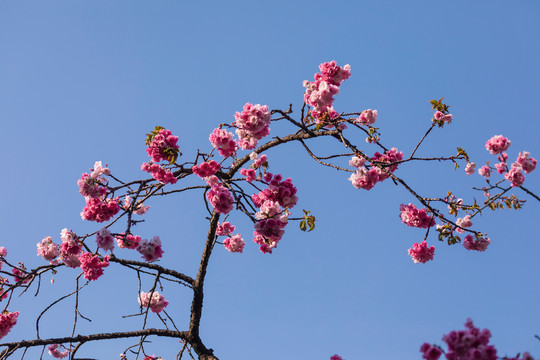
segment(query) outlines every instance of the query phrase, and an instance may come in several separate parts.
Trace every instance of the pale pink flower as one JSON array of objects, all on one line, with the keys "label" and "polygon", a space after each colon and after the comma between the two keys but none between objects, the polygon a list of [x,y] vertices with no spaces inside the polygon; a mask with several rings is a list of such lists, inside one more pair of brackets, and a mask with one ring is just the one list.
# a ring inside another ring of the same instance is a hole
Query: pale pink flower
[{"label": "pale pink flower", "polygon": [[478,171],[479,174],[487,179],[488,178],[490,177],[491,173],[491,172],[488,165],[483,165]]},{"label": "pale pink flower", "polygon": [[[459,218],[456,220],[456,224],[459,226],[466,228],[470,227],[473,225],[471,219],[470,220],[471,215],[467,215],[463,218]],[[456,232],[460,233],[464,233],[464,230],[460,229],[461,228],[456,228]]]},{"label": "pale pink flower", "polygon": [[[393,173],[397,169],[399,164],[395,163],[403,160],[403,153],[398,151],[398,149],[394,147],[387,151],[383,154],[376,152],[371,159],[372,165],[374,162],[380,164],[374,164],[374,168],[377,170],[379,178],[378,181],[381,182],[385,180],[391,176],[388,173]],[[394,164],[389,166],[385,164]]]},{"label": "pale pink flower", "polygon": [[349,165],[356,168],[359,168],[365,165],[366,161],[366,159],[362,157],[354,156],[349,160]]},{"label": "pale pink flower", "polygon": [[490,243],[491,242],[489,238],[477,237],[476,239],[471,235],[467,235],[464,240],[463,245],[467,250],[471,250],[480,251],[482,252],[486,250]]},{"label": "pale pink flower", "polygon": [[[149,209],[151,207],[143,205],[141,202],[138,202],[135,206],[133,212],[134,214],[141,215],[145,214]],[[132,199],[130,196],[126,195],[124,199],[124,204],[123,209],[127,211],[129,211],[131,207],[132,203]]]},{"label": "pale pink flower", "polygon": [[514,187],[518,187],[522,185],[525,179],[524,175],[523,175],[521,166],[518,164],[514,163],[511,168],[509,172],[505,174],[505,178],[509,181],[511,182],[511,186]]},{"label": "pale pink flower", "polygon": [[224,245],[227,250],[234,253],[235,252],[242,253],[245,245],[245,242],[241,236],[241,234],[237,234],[223,240]]},{"label": "pale pink flower", "polygon": [[474,162],[468,162],[464,170],[467,175],[471,175],[475,173],[476,165]]},{"label": "pale pink flower", "polygon": [[112,251],[114,248],[114,239],[110,231],[106,228],[101,228],[96,234],[96,240],[98,247],[103,249],[107,251]]},{"label": "pale pink flower", "polygon": [[43,239],[40,243],[37,243],[37,254],[38,256],[42,256],[45,260],[52,262],[54,259],[60,255],[60,252],[59,245],[52,242],[52,238],[53,237],[49,236]]},{"label": "pale pink flower", "polygon": [[378,112],[377,110],[367,109],[369,110],[364,110],[360,115],[357,120],[360,124],[374,124],[377,118]]},{"label": "pale pink flower", "polygon": [[224,129],[216,128],[210,135],[209,140],[214,148],[218,150],[220,154],[225,157],[229,157],[233,155],[236,155],[236,151],[238,147],[237,143],[233,139],[234,135]]},{"label": "pale pink flower", "polygon": [[437,110],[434,114],[433,118],[438,121],[443,121],[449,123],[450,123],[453,118],[453,115],[451,114],[445,114],[442,112]]},{"label": "pale pink flower", "polygon": [[425,263],[433,259],[435,250],[434,246],[429,247],[425,240],[419,244],[417,243],[413,244],[412,248],[408,250],[408,252],[412,259],[414,263]]},{"label": "pale pink flower", "polygon": [[465,324],[466,330],[456,331],[452,331],[448,334],[444,335],[442,339],[447,344],[448,348],[446,355],[446,359],[463,360],[497,360],[497,350],[491,345],[489,345],[489,341],[491,334],[488,329],[481,330],[473,325],[472,320],[469,318]]},{"label": "pale pink flower", "polygon": [[57,344],[53,344],[48,347],[48,351],[50,355],[56,358],[62,359],[68,356],[70,352],[70,350],[64,347],[65,350],[64,351],[60,351],[58,348],[62,345]]},{"label": "pale pink flower", "polygon": [[122,248],[132,249],[136,249],[141,241],[141,237],[139,236],[135,236],[131,234],[126,235],[124,234],[118,234],[120,235],[116,235],[116,241],[119,247]]},{"label": "pale pink flower", "polygon": [[23,271],[27,269],[24,266],[24,265],[20,264],[20,268],[13,268],[11,272],[12,272],[14,278],[14,282],[16,283],[21,282],[22,284],[26,284],[30,282],[31,278],[30,276]]},{"label": "pale pink flower", "polygon": [[531,157],[529,152],[524,151],[522,154],[520,151],[517,161],[517,163],[519,163],[523,169],[524,173],[529,173],[533,171],[536,167],[537,163],[537,160]]},{"label": "pale pink flower", "polygon": [[169,303],[169,302],[165,300],[164,296],[157,291],[152,292],[141,292],[138,297],[138,301],[141,306],[146,307],[150,307],[151,312],[157,313],[161,312]]},{"label": "pale pink flower", "polygon": [[246,181],[249,182],[255,181],[257,176],[255,170],[251,168],[247,169],[243,168],[240,170],[240,174],[246,177]]},{"label": "pale pink flower", "polygon": [[486,150],[487,150],[493,155],[499,154],[507,150],[511,144],[511,141],[501,135],[498,135],[494,136],[486,142],[485,146]]},{"label": "pale pink flower", "polygon": [[7,249],[4,247],[0,247],[0,256],[2,257],[6,257],[7,255]]},{"label": "pale pink flower", "polygon": [[165,129],[161,129],[152,139],[146,150],[147,153],[153,162],[159,162],[162,160],[170,161],[173,153],[177,152],[179,148],[177,144],[178,138],[177,136],[173,136],[170,130]]},{"label": "pale pink flower", "polygon": [[174,184],[177,182],[177,178],[174,175],[170,170],[166,169],[158,164],[150,163],[144,163],[140,166],[142,170],[151,174],[154,179],[164,184]]},{"label": "pale pink flower", "polygon": [[235,117],[235,122],[232,124],[237,127],[236,133],[239,138],[238,145],[243,149],[252,149],[256,147],[258,141],[269,134],[269,127],[271,119],[271,115],[268,110],[268,106],[262,106],[259,104],[254,105],[249,103],[246,103],[243,108],[243,112],[236,112]]},{"label": "pale pink flower", "polygon": [[[250,155],[250,157],[253,161],[252,167],[255,169],[259,169],[262,166],[266,166],[267,168],[268,164],[267,155],[263,154],[258,158],[253,159]],[[255,154],[257,153],[253,153],[251,154]]]},{"label": "pale pink flower", "polygon": [[207,199],[211,203],[213,207],[218,213],[225,214],[229,213],[233,208],[234,200],[229,190],[222,185],[218,183],[217,185],[211,186],[211,188],[206,194]]},{"label": "pale pink flower", "polygon": [[368,190],[372,189],[379,180],[379,173],[377,169],[373,168],[369,170],[364,167],[360,167],[357,172],[353,174],[347,179],[351,181],[353,186],[358,189],[362,188],[363,189]]},{"label": "pale pink flower", "polygon": [[142,257],[148,262],[154,261],[162,257],[163,253],[164,253],[161,247],[161,242],[159,236],[155,236],[150,240],[144,239],[140,241],[138,246],[137,251],[143,255]]},{"label": "pale pink flower", "polygon": [[507,163],[503,162],[501,162],[494,165],[497,170],[498,174],[502,174],[507,171]]},{"label": "pale pink flower", "polygon": [[101,178],[102,175],[110,175],[110,170],[107,168],[102,166],[102,162],[100,161],[96,161],[93,169],[91,169],[92,172],[90,176],[95,179]]}]

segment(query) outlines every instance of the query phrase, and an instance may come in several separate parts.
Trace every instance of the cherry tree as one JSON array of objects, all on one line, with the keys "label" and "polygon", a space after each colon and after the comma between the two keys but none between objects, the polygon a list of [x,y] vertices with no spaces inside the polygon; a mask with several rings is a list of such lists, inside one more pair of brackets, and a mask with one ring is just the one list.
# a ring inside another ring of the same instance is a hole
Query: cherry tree
[{"label": "cherry tree", "polygon": [[[426,101],[433,113],[409,154],[385,142],[377,109],[365,109],[349,112],[334,109],[334,100],[341,90],[341,85],[351,77],[351,67],[331,61],[321,64],[313,80],[304,81],[304,104],[292,104],[286,109],[271,109],[265,105],[247,103],[235,114],[233,122],[218,124],[209,136],[209,144],[202,144],[192,159],[182,154],[177,131],[157,126],[141,137],[145,142],[148,158],[141,166],[140,179],[128,179],[106,165],[106,159],[97,162],[77,180],[80,196],[85,199],[80,218],[96,225],[94,231],[84,234],[69,226],[59,231],[60,237],[46,233],[36,247],[43,264],[31,268],[24,265],[25,259],[12,258],[6,247],[0,248],[2,289],[0,295],[4,308],[0,320],[0,338],[6,337],[26,310],[18,307],[19,295],[30,296],[34,291],[37,302],[47,286],[42,279],[66,272],[75,274],[75,285],[56,281],[50,286],[63,288],[64,294],[45,305],[36,320],[36,332],[21,339],[13,339],[0,343],[0,359],[22,357],[38,348],[42,358],[48,357],[77,359],[81,350],[108,339],[125,339],[126,346],[119,350],[121,359],[159,359],[159,349],[153,349],[149,341],[154,338],[171,338],[170,346],[177,348],[177,358],[219,359],[219,349],[212,349],[203,336],[205,280],[214,251],[227,251],[236,254],[259,251],[268,256],[280,250],[279,243],[286,240],[292,226],[306,232],[316,231],[316,214],[301,208],[302,184],[280,173],[267,152],[288,143],[298,143],[305,153],[290,155],[307,157],[322,166],[336,170],[336,176],[347,179],[358,192],[370,191],[383,182],[391,182],[407,191],[409,198],[403,198],[400,209],[389,209],[404,226],[423,229],[423,236],[407,250],[412,262],[420,265],[436,260],[436,253],[448,246],[459,246],[464,251],[485,252],[492,242],[488,230],[474,227],[475,217],[503,208],[521,209],[526,200],[540,201],[540,197],[526,186],[526,177],[536,169],[537,161],[528,151],[513,152],[511,140],[501,135],[490,135],[485,141],[486,159],[471,159],[461,143],[452,154],[425,156],[418,155],[426,139],[436,131],[443,131],[455,121],[444,98]],[[167,241],[160,239],[159,228],[151,239],[144,239],[137,234],[140,227],[152,225],[144,222],[146,213],[153,210],[149,204],[155,198],[171,198],[185,192],[199,193],[200,205],[207,210],[207,227],[199,239],[204,245],[196,271],[178,266],[161,266],[160,260],[168,256]],[[137,327],[127,331],[102,332],[98,327],[89,335],[76,335],[80,321],[88,320],[79,307],[79,299],[105,276],[113,275],[137,277],[138,287],[124,296],[132,298],[132,316],[139,320]],[[448,164],[449,171],[462,171],[473,179],[471,183],[481,200],[463,198],[450,191],[434,196],[425,193],[400,174],[400,169],[414,163],[430,166]],[[449,333],[442,339],[448,344],[447,359],[493,359],[502,358],[489,342],[490,331],[477,329],[468,319],[465,331]],[[60,337],[49,337],[39,330],[43,317],[60,303],[75,298],[73,330]],[[176,299],[166,296],[171,287],[179,287],[191,297],[188,321],[172,317],[166,310]],[[439,345],[423,344],[419,338],[419,347],[425,359],[438,359],[444,352]],[[342,151],[320,154],[312,146],[324,141],[337,144]],[[241,213],[253,226],[240,229],[228,216]],[[287,133],[271,133],[272,123],[287,124]],[[532,359],[528,353],[513,358]]]}]

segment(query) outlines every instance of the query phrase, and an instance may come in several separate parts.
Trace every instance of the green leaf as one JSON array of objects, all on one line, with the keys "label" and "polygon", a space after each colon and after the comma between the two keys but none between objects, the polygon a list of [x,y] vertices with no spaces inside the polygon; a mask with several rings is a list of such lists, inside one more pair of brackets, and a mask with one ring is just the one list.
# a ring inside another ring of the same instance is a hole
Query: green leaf
[{"label": "green leaf", "polygon": [[301,230],[302,231],[306,231],[307,229],[306,221],[304,220],[302,220],[299,225]]}]

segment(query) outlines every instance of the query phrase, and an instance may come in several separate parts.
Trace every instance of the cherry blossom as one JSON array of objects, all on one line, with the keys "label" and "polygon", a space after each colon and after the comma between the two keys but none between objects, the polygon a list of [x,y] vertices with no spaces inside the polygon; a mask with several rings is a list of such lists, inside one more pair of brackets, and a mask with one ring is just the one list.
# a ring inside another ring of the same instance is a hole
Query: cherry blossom
[{"label": "cherry blossom", "polygon": [[164,184],[175,184],[177,181],[177,179],[171,171],[166,169],[158,164],[150,163],[144,163],[140,166],[142,170],[151,174],[153,178],[160,182]]},{"label": "cherry blossom", "polygon": [[420,243],[421,244],[415,243],[408,251],[408,252],[412,259],[414,263],[425,263],[433,259],[435,250],[434,246],[429,247],[425,240]]},{"label": "cherry blossom", "polygon": [[490,243],[491,242],[489,238],[477,237],[476,239],[471,235],[467,235],[464,240],[463,245],[467,250],[471,250],[478,251],[482,252],[486,250]]},{"label": "cherry blossom", "polygon": [[473,162],[468,162],[464,170],[467,175],[471,175],[475,173],[476,169],[476,164]]},{"label": "cherry blossom", "polygon": [[233,208],[234,200],[229,190],[222,185],[218,183],[217,185],[211,186],[211,188],[206,194],[207,199],[211,203],[213,207],[218,213],[225,214],[229,213]]},{"label": "cherry blossom", "polygon": [[237,234],[223,240],[224,245],[227,250],[234,253],[235,252],[242,253],[245,245],[245,242],[241,236],[241,234]]},{"label": "cherry blossom", "polygon": [[116,240],[117,244],[120,248],[135,249],[136,249],[141,241],[141,237],[139,236],[135,236],[131,234],[126,235],[122,233],[123,234],[116,235]]},{"label": "cherry blossom", "polygon": [[512,142],[505,137],[501,135],[497,135],[495,136],[494,136],[486,142],[485,147],[492,155],[494,155],[502,153],[508,149]]},{"label": "cherry blossom", "polygon": [[478,173],[482,176],[486,178],[486,179],[490,177],[491,173],[491,172],[488,165],[485,165],[478,169]]},{"label": "cherry blossom", "polygon": [[378,111],[370,109],[362,111],[357,120],[358,123],[366,125],[367,124],[371,125],[371,124],[375,123],[376,119],[377,119]]},{"label": "cherry blossom", "polygon": [[43,239],[40,243],[37,243],[37,255],[43,257],[47,261],[52,263],[54,259],[60,255],[59,245],[52,242],[52,237],[48,236]]},{"label": "cherry blossom", "polygon": [[160,129],[152,138],[151,136],[151,140],[148,144],[146,151],[153,162],[161,162],[159,161],[164,160],[172,162],[176,159],[176,155],[179,148],[177,144],[178,138],[177,136],[173,136],[170,130],[164,129]]},{"label": "cherry blossom", "polygon": [[216,235],[221,236],[227,236],[232,235],[236,227],[229,222],[225,222],[223,223],[218,223],[218,225],[216,231]]},{"label": "cherry blossom", "polygon": [[418,210],[415,205],[411,204],[406,205],[402,204],[400,206],[400,218],[402,222],[411,227],[426,228],[434,226],[435,222],[427,213],[425,209]]},{"label": "cherry blossom", "polygon": [[105,256],[101,262],[98,255],[93,254],[85,252],[79,256],[80,266],[83,271],[85,279],[93,281],[98,279],[104,272],[103,268],[109,266],[109,255]]},{"label": "cherry blossom", "polygon": [[148,262],[154,261],[162,257],[163,253],[164,253],[161,247],[161,241],[158,236],[154,236],[151,240],[142,239],[137,247],[137,251],[143,255],[142,257]]},{"label": "cherry blossom", "polygon": [[60,351],[58,348],[62,345],[57,344],[53,344],[48,347],[48,351],[51,356],[61,359],[66,357],[69,355],[70,351],[69,349],[65,349],[64,351]]},{"label": "cherry blossom", "polygon": [[209,140],[213,147],[218,150],[221,156],[228,157],[236,155],[236,151],[239,145],[233,140],[234,135],[224,129],[216,128],[210,135]]},{"label": "cherry blossom", "polygon": [[246,103],[243,108],[242,112],[236,112],[235,117],[235,121],[232,125],[237,127],[236,133],[239,138],[238,144],[241,149],[253,149],[257,146],[258,141],[269,134],[269,127],[271,119],[271,115],[266,105],[262,106],[259,104],[254,105],[250,103]]},{"label": "cherry blossom", "polygon": [[146,307],[150,307],[151,312],[157,313],[161,312],[169,303],[169,302],[165,300],[164,296],[157,291],[152,292],[141,292],[138,297],[138,301],[140,305]]},{"label": "cherry blossom", "polygon": [[19,312],[10,312],[4,311],[4,312],[0,314],[0,339],[1,339],[6,336],[17,322],[17,318],[19,314]]},{"label": "cherry blossom", "polygon": [[529,173],[533,171],[536,168],[537,160],[531,157],[530,158],[530,153],[526,151],[525,150],[522,154],[520,151],[518,158],[516,162],[520,165],[525,173]]},{"label": "cherry blossom", "polygon": [[112,252],[114,248],[114,237],[112,236],[110,231],[106,228],[101,228],[96,234],[96,240],[98,247]]}]

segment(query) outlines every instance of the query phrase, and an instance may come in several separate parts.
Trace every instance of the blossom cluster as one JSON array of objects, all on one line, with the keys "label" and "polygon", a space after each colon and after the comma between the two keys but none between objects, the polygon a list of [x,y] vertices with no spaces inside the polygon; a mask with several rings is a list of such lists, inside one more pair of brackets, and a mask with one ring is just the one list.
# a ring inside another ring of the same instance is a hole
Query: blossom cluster
[{"label": "blossom cluster", "polygon": [[319,66],[320,72],[314,75],[314,81],[310,82],[306,80],[302,83],[306,89],[304,95],[304,102],[312,107],[311,113],[318,123],[326,113],[330,119],[334,119],[338,117],[338,113],[334,110],[333,106],[334,96],[339,93],[339,88],[342,82],[350,77],[350,65],[346,65],[342,68],[334,61],[324,63]]},{"label": "blossom cluster", "polygon": [[0,314],[0,339],[6,336],[17,322],[17,318],[19,314],[19,312],[10,312],[4,311],[4,312]]},{"label": "blossom cluster", "polygon": [[[468,319],[465,324],[466,330],[452,331],[448,334],[444,335],[442,339],[448,346],[448,350],[445,357],[449,360],[472,360],[476,359],[487,360],[497,360],[497,351],[494,346],[489,344],[489,340],[491,337],[491,332],[487,329],[480,329],[475,327],[471,319]],[[438,360],[442,353],[441,349],[428,343],[424,343],[420,350],[423,354],[424,360]]]},{"label": "blossom cluster", "polygon": [[489,238],[484,238],[479,236],[475,238],[471,235],[467,235],[464,240],[463,245],[467,250],[471,250],[480,251],[482,252],[486,250],[489,245],[491,241]]},{"label": "blossom cluster", "polygon": [[349,161],[349,164],[358,170],[349,177],[349,179],[355,188],[369,190],[373,188],[377,182],[381,182],[389,178],[391,173],[395,172],[400,164],[396,163],[403,159],[403,152],[398,152],[398,148],[393,148],[388,151],[386,151],[382,154],[377,151],[370,160],[371,164],[371,169],[365,168],[366,159],[361,157],[355,156]]},{"label": "blossom cluster", "polygon": [[248,149],[254,149],[257,145],[258,141],[269,134],[269,127],[271,119],[271,115],[266,105],[262,106],[259,104],[254,105],[250,103],[246,103],[243,108],[243,112],[236,112],[235,116],[235,122],[233,122],[233,126],[237,126],[236,133],[239,138],[237,143],[240,148],[245,150]]},{"label": "blossom cluster", "polygon": [[164,297],[164,296],[157,291],[152,292],[141,292],[138,297],[138,301],[141,306],[146,307],[150,307],[151,312],[157,313],[161,312],[169,303]]},{"label": "blossom cluster", "polygon": [[213,175],[217,173],[216,172],[220,170],[221,166],[220,164],[213,160],[212,160],[208,162],[203,162],[202,164],[198,165],[194,165],[192,168],[193,173],[202,178],[205,178]]},{"label": "blossom cluster", "polygon": [[59,347],[62,345],[57,344],[53,344],[48,347],[48,351],[50,355],[56,358],[62,359],[68,356],[70,352],[70,350],[66,348],[65,349],[64,351],[60,351]]},{"label": "blossom cluster", "polygon": [[164,184],[175,184],[177,181],[177,179],[171,171],[160,165],[151,162],[149,163],[143,163],[141,166],[141,170],[150,173],[154,179]]},{"label": "blossom cluster", "polygon": [[124,210],[128,211],[133,207],[133,213],[138,215],[142,215],[146,213],[149,210],[150,206],[146,206],[144,205],[140,202],[137,203],[133,206],[132,204],[132,199],[130,196],[126,195],[124,199],[124,203],[123,208]]},{"label": "blossom cluster", "polygon": [[105,186],[109,181],[103,176],[110,175],[110,169],[103,167],[100,161],[97,161],[91,170],[91,174],[83,173],[81,177],[77,182],[80,194],[85,197],[86,205],[81,213],[81,218],[84,220],[100,222],[108,221],[119,212],[120,208],[118,204],[118,198],[106,198],[107,190]]},{"label": "blossom cluster", "polygon": [[90,280],[97,280],[101,276],[102,276],[104,271],[103,268],[109,266],[109,256],[107,255],[101,261],[99,257],[100,256],[85,252],[79,256],[79,260],[81,264],[80,266],[83,271],[85,279]]},{"label": "blossom cluster", "polygon": [[218,213],[225,214],[229,213],[233,208],[234,200],[229,190],[224,186],[218,182],[216,184],[212,185],[210,189],[206,194],[207,199],[211,203],[213,207]]},{"label": "blossom cluster", "polygon": [[158,236],[154,236],[151,240],[144,239],[139,241],[137,248],[137,250],[147,262],[151,262],[161,258],[164,252],[161,247],[161,241]]},{"label": "blossom cluster", "polygon": [[423,240],[420,244],[416,243],[408,250],[408,252],[412,259],[414,263],[425,263],[433,259],[435,250],[434,246],[428,247],[427,241]]},{"label": "blossom cluster", "polygon": [[417,209],[415,205],[411,204],[406,205],[402,204],[400,206],[400,218],[403,223],[411,227],[426,228],[434,226],[435,224],[434,220],[427,213],[426,209]]},{"label": "blossom cluster", "polygon": [[147,153],[153,162],[159,162],[163,160],[167,161],[171,163],[175,161],[178,155],[179,147],[177,144],[178,138],[177,136],[173,136],[170,130],[157,127],[156,130],[158,131],[153,131],[149,136],[146,141],[148,146],[146,150]]},{"label": "blossom cluster", "polygon": [[209,140],[212,146],[217,149],[221,156],[226,157],[226,158],[231,156],[236,155],[236,150],[238,149],[238,145],[235,140],[233,140],[234,135],[230,132],[224,129],[216,128],[210,135]]},{"label": "blossom cluster", "polygon": [[[530,173],[536,168],[537,160],[531,157],[529,152],[526,151],[520,152],[515,162],[511,164],[510,169],[508,169],[507,160],[508,162],[508,154],[504,151],[507,151],[512,142],[507,138],[501,135],[495,135],[486,142],[485,147],[492,155],[497,155],[498,163],[494,165],[495,168],[499,174],[504,174],[505,179],[511,182],[511,187],[519,187],[524,183],[525,179],[524,173]],[[490,177],[491,173],[489,166],[486,165],[478,170],[478,173],[486,178],[486,179]]]}]

